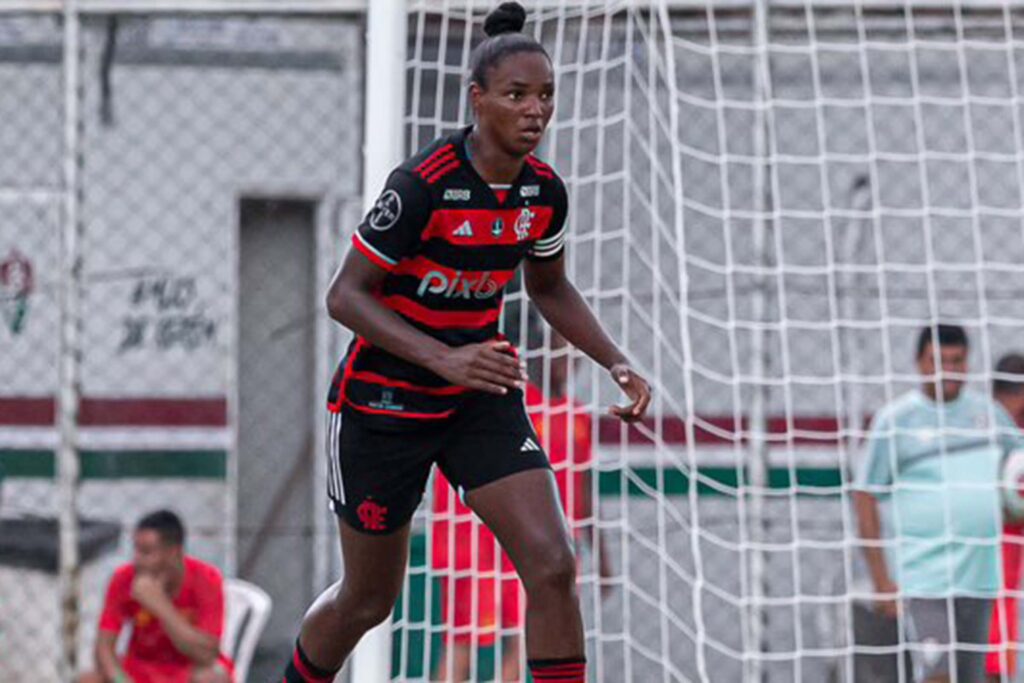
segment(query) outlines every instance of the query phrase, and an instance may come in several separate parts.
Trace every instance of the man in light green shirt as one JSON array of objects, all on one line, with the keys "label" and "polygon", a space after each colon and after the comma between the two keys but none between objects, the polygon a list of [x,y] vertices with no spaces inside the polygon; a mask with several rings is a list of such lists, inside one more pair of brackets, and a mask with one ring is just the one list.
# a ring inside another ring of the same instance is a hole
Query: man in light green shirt
[{"label": "man in light green shirt", "polygon": [[959,326],[943,325],[922,329],[917,345],[917,364],[924,381],[921,389],[911,391],[882,408],[873,420],[866,459],[858,478],[854,499],[866,558],[881,612],[892,617],[902,616],[902,633],[912,645],[917,680],[937,683],[949,681],[956,670],[958,683],[983,682],[991,599],[999,592],[1001,515],[999,489],[1000,464],[1007,450],[1016,444],[1017,430],[1007,413],[987,395],[964,388],[968,348],[966,333]]}]

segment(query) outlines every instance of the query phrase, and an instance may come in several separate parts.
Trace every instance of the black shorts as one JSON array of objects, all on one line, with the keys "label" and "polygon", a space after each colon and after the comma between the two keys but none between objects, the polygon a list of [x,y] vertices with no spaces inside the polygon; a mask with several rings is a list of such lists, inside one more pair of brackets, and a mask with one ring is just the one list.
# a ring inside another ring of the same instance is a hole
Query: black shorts
[{"label": "black shorts", "polygon": [[397,431],[381,429],[347,406],[339,413],[329,413],[327,441],[328,469],[328,495],[332,510],[354,528],[363,532],[381,534],[397,530],[409,521],[422,498],[432,465],[436,463],[454,487],[466,492],[523,470],[551,467],[526,411],[522,391],[513,391],[504,396],[476,393],[467,396],[455,415],[438,423],[425,422],[423,426],[413,430]]}]

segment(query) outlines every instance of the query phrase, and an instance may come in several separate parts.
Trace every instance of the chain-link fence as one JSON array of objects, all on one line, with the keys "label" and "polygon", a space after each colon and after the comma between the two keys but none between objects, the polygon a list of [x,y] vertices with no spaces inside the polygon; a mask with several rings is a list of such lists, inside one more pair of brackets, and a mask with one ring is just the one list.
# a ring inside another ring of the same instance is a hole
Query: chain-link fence
[{"label": "chain-link fence", "polygon": [[72,192],[79,211],[81,275],[79,331],[80,411],[75,442],[82,454],[78,502],[82,575],[78,662],[89,667],[100,601],[114,565],[129,558],[131,526],[146,511],[166,506],[180,513],[188,528],[187,551],[268,589],[277,604],[262,642],[287,652],[306,604],[337,572],[335,533],[321,493],[320,406],[339,344],[322,308],[321,294],[341,252],[340,228],[358,202],[362,81],[362,18],[355,15],[279,11],[267,14],[81,13],[75,66],[77,184],[66,188],[64,170],[65,56],[61,15],[0,10],[0,106],[4,155],[0,156],[0,280],[2,287],[0,450],[7,563],[0,572],[0,680],[57,680],[60,605],[57,591],[55,449],[61,311],[59,301],[64,200]]}]

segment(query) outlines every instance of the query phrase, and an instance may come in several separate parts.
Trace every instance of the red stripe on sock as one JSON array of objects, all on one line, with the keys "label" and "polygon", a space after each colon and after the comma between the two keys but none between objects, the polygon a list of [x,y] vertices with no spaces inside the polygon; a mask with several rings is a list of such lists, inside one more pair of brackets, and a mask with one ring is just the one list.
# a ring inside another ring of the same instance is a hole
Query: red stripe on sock
[{"label": "red stripe on sock", "polygon": [[331,683],[334,678],[334,674],[323,677],[318,677],[312,674],[304,664],[297,649],[293,653],[293,664],[295,668],[307,683]]},{"label": "red stripe on sock", "polygon": [[585,683],[585,676],[586,674],[585,663],[573,662],[569,663],[533,667],[530,667],[533,678],[539,683]]}]

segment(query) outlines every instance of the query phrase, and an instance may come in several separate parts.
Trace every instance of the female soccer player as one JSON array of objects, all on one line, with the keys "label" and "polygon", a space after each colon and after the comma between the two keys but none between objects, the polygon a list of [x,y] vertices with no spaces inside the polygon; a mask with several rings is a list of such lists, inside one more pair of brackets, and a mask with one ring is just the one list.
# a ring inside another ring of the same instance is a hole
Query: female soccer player
[{"label": "female soccer player", "polygon": [[500,541],[519,573],[527,595],[525,648],[534,680],[571,683],[585,680],[583,627],[576,592],[572,543],[550,466],[525,411],[522,389],[527,376],[514,348],[497,332],[503,289],[525,258],[525,288],[543,317],[569,341],[607,369],[631,402],[610,411],[628,423],[642,418],[650,400],[649,388],[604,331],[563,270],[567,193],[555,170],[532,156],[553,113],[554,81],[551,61],[541,44],[521,33],[526,14],[518,3],[505,2],[485,19],[486,38],[472,53],[469,92],[476,124],[436,141],[392,172],[382,194],[354,235],[354,245],[331,285],[326,302],[331,316],[357,335],[334,377],[329,397],[329,498],[339,518],[345,577],[322,594],[307,613],[283,681],[329,681],[366,631],[388,618],[399,593],[407,561],[411,519],[435,462]]}]

